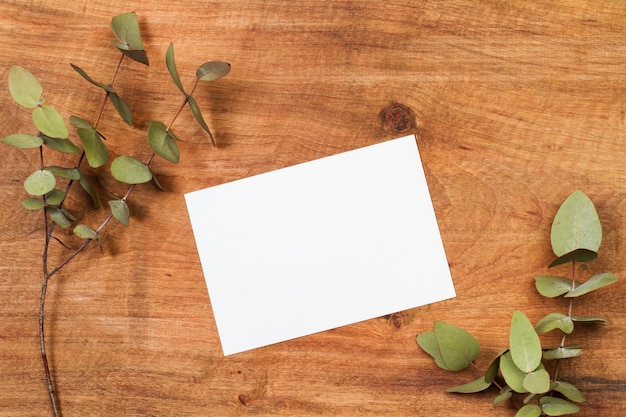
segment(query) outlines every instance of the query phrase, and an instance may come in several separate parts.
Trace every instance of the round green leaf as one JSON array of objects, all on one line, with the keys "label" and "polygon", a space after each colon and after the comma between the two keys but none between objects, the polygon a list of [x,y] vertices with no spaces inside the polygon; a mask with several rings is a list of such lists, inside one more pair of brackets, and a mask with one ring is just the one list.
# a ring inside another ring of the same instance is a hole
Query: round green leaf
[{"label": "round green leaf", "polygon": [[41,196],[53,190],[56,185],[56,180],[53,174],[48,171],[44,170],[37,170],[27,177],[24,183],[24,188],[29,194],[37,196]]},{"label": "round green leaf", "polygon": [[480,349],[478,342],[473,336],[466,331],[449,323],[439,321],[434,324],[434,334],[443,360],[450,370],[457,371],[464,369],[478,356]]},{"label": "round green leaf", "polygon": [[112,200],[108,201],[113,217],[119,221],[122,225],[128,226],[129,224],[130,213],[129,208],[126,202],[122,200]]},{"label": "round green leaf", "polygon": [[515,417],[538,417],[542,414],[542,410],[538,405],[534,404],[527,404],[518,410],[518,411],[515,415]]},{"label": "round green leaf", "polygon": [[540,364],[542,355],[542,351],[539,338],[533,326],[525,315],[521,311],[517,310],[514,314],[512,319],[509,339],[511,356],[513,361],[519,369],[527,373],[533,372]]},{"label": "round green leaf", "polygon": [[493,401],[493,405],[496,405],[505,401],[512,397],[512,392],[510,388],[511,387],[506,386],[499,394],[499,395],[495,397]]},{"label": "round green leaf", "polygon": [[436,364],[441,368],[446,370],[450,370],[444,361],[439,350],[435,337],[434,332],[424,332],[417,335],[416,340],[418,345],[428,354],[434,359]]},{"label": "round green leaf", "polygon": [[77,131],[78,135],[81,140],[89,165],[94,168],[100,167],[106,163],[109,157],[109,153],[99,134],[92,128],[90,129],[78,128]]},{"label": "round green leaf", "polygon": [[550,376],[548,372],[544,369],[539,369],[535,371],[527,374],[524,378],[522,383],[525,389],[529,392],[535,394],[542,394],[550,390]]},{"label": "round green leaf", "polygon": [[511,357],[511,353],[508,352],[501,356],[500,363],[500,370],[505,381],[510,388],[514,391],[520,393],[524,393],[528,392],[523,385],[523,381],[526,375],[526,373],[522,371],[516,366]]},{"label": "round green leaf", "polygon": [[568,399],[575,402],[584,402],[585,398],[579,390],[573,385],[564,381],[553,381],[551,384],[551,389],[564,395]]},{"label": "round green leaf", "polygon": [[593,202],[581,191],[577,190],[570,195],[561,206],[556,214],[552,225],[551,240],[553,251],[558,258],[578,249],[585,249],[590,251],[597,252],[600,246],[602,238],[602,231],[600,221]]},{"label": "round green leaf", "polygon": [[[538,291],[542,296],[553,298],[559,296],[568,292],[572,289],[572,280],[567,278],[551,276],[535,276],[535,284]],[[573,286],[577,286],[580,284],[576,282]]]},{"label": "round green leaf", "polygon": [[565,334],[571,334],[574,329],[574,324],[572,318],[564,314],[555,312],[549,314],[544,317],[536,324],[535,329],[539,334],[545,333],[558,328]]},{"label": "round green leaf", "polygon": [[53,206],[57,206],[61,204],[65,198],[66,194],[64,191],[57,189],[53,189],[53,190],[45,194],[46,204],[49,205]]},{"label": "round green leaf", "polygon": [[138,20],[135,12],[129,12],[113,17],[110,24],[111,29],[117,40],[110,41],[125,55],[136,61],[149,66],[148,58],[143,47]]},{"label": "round green leaf", "polygon": [[82,152],[80,148],[73,144],[70,140],[66,139],[60,139],[43,136],[44,145],[53,150],[64,153],[77,154],[81,154]]},{"label": "round green leaf", "polygon": [[230,72],[231,66],[229,63],[218,61],[211,61],[203,64],[197,69],[196,76],[199,79],[205,81],[211,81],[216,80],[226,75]]},{"label": "round green leaf", "polygon": [[588,262],[596,258],[598,254],[594,251],[586,249],[577,249],[559,257],[550,264],[549,267],[552,268],[552,267],[574,261],[579,262]]},{"label": "round green leaf", "polygon": [[111,166],[112,175],[119,181],[129,184],[135,184],[149,182],[152,178],[152,174],[148,167],[144,164],[132,157],[127,155],[122,155],[114,160]]},{"label": "round green leaf", "polygon": [[147,134],[149,146],[156,154],[173,163],[178,163],[180,155],[178,147],[167,131],[167,127],[161,122],[150,122]]},{"label": "round green leaf", "polygon": [[583,350],[577,347],[560,347],[558,348],[550,349],[543,352],[543,358],[547,360],[563,359],[575,357],[579,356],[583,354]]},{"label": "round green leaf", "polygon": [[616,276],[611,273],[602,273],[593,276],[588,280],[576,288],[568,292],[564,297],[568,298],[573,297],[577,297],[583,295],[614,283],[618,280]]},{"label": "round green leaf", "polygon": [[93,125],[87,121],[86,120],[74,115],[71,115],[69,119],[70,123],[75,127],[78,128],[89,129],[93,129]]},{"label": "round green leaf", "polygon": [[491,386],[491,382],[486,382],[484,375],[478,378],[465,384],[464,384],[446,389],[446,392],[455,393],[475,393],[483,391]]},{"label": "round green leaf", "polygon": [[17,148],[26,149],[36,148],[42,145],[44,141],[41,137],[29,134],[22,134],[18,133],[4,137],[1,141],[6,144]]},{"label": "round green leaf", "polygon": [[45,207],[45,203],[40,199],[36,198],[28,198],[26,199],[21,201],[22,206],[25,208],[29,210],[37,210],[41,209]]},{"label": "round green leaf", "polygon": [[544,413],[549,416],[559,416],[576,413],[580,411],[580,407],[573,403],[563,399],[555,397],[551,397],[545,396],[540,399],[541,408]]},{"label": "round green leaf", "polygon": [[75,234],[80,237],[86,239],[99,240],[99,236],[97,232],[89,227],[83,224],[78,224],[73,230],[74,234]]},{"label": "round green leaf", "polygon": [[35,126],[45,135],[53,138],[64,139],[68,138],[69,133],[66,125],[60,113],[52,107],[47,105],[41,105],[33,110],[33,114],[32,115]]},{"label": "round green leaf", "polygon": [[43,89],[41,85],[35,77],[30,72],[23,68],[18,66],[12,66],[9,72],[9,86],[10,94],[17,103],[27,108],[35,108],[42,102],[41,97],[43,93]]}]

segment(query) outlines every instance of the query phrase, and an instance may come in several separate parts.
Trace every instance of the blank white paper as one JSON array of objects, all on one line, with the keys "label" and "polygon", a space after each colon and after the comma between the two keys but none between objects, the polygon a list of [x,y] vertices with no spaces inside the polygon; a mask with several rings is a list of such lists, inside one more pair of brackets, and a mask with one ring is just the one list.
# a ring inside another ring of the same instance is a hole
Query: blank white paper
[{"label": "blank white paper", "polygon": [[184,195],[223,351],[228,355],[284,341],[454,297],[455,292],[415,139],[412,135],[196,191]]}]

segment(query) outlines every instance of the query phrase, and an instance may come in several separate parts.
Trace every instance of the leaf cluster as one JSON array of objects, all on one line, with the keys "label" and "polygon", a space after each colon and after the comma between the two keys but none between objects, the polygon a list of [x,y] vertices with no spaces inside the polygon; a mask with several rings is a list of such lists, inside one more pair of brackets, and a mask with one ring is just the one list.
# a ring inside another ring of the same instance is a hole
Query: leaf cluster
[{"label": "leaf cluster", "polygon": [[[603,317],[572,316],[571,307],[567,313],[550,312],[533,325],[524,313],[518,310],[513,313],[509,331],[509,345],[491,360],[486,372],[472,381],[446,389],[452,393],[477,393],[496,385],[499,391],[493,401],[494,405],[510,399],[515,394],[523,396],[522,404],[515,417],[559,416],[577,413],[580,409],[579,403],[585,401],[584,395],[573,385],[547,372],[545,364],[582,355],[583,351],[579,345],[565,345],[566,336],[572,334],[576,323],[607,322]],[[577,190],[568,197],[556,213],[551,229],[551,244],[557,259],[551,263],[550,267],[570,262],[587,262],[596,258],[602,238],[601,224],[593,203],[582,191]],[[480,353],[479,343],[470,333],[449,323],[439,321],[434,324],[434,331],[417,334],[416,342],[432,358],[440,368],[450,371],[461,371],[473,364]],[[550,298],[561,297],[571,303],[573,299],[595,291],[617,281],[612,273],[601,273],[591,277],[584,282],[579,282],[573,278],[544,275],[535,277],[535,286],[540,295]],[[539,335],[553,330],[560,331],[563,335],[561,345],[554,347],[543,347]]]}]

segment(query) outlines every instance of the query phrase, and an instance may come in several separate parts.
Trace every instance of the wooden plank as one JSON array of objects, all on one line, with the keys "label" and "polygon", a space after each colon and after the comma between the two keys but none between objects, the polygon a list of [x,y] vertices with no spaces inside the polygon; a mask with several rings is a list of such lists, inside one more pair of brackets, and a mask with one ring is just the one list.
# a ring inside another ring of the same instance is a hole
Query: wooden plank
[{"label": "wooden plank", "polygon": [[[183,98],[169,79],[163,58],[172,41],[183,83],[190,88],[196,66],[207,60],[226,60],[233,65],[229,76],[199,89],[196,96],[220,144],[215,150],[187,111],[172,126],[181,139],[181,163],[175,166],[161,160],[153,166],[166,192],[143,186],[131,195],[131,226],[112,225],[103,232],[103,253],[93,246],[52,279],[47,310],[51,361],[63,415],[151,416],[246,415],[283,416],[514,415],[507,405],[492,406],[493,391],[470,398],[443,393],[446,387],[474,378],[475,373],[451,374],[440,371],[417,347],[413,338],[440,319],[465,327],[481,341],[484,353],[478,363],[482,368],[507,341],[507,327],[514,309],[523,309],[534,322],[548,312],[566,307],[535,294],[532,276],[548,273],[550,224],[558,206],[574,189],[582,189],[595,201],[605,232],[599,259],[579,269],[582,276],[607,270],[626,277],[624,218],[625,211],[626,3],[620,0],[494,1],[401,2],[260,0],[219,2],[105,1],[4,0],[0,6],[0,135],[32,131],[30,115],[12,102],[5,84],[12,64],[28,68],[43,82],[47,101],[65,114],[95,119],[103,94],[80,78],[68,64],[75,63],[101,82],[110,82],[119,56],[110,45],[109,20],[115,13],[137,11],[151,65],[147,67],[125,60],[114,85],[134,110],[134,126],[124,127],[108,104],[99,126],[108,138],[113,157],[127,152],[146,159],[145,123],[154,119],[170,122]],[[232,356],[222,355],[182,195],[194,190],[389,139],[411,132],[417,135],[458,297],[452,300]],[[20,208],[23,178],[39,166],[38,152],[3,147],[0,181],[5,200],[0,209],[0,416],[46,415],[49,407],[39,358],[37,324],[43,234],[41,217]],[[587,354],[561,367],[562,378],[580,386],[588,401],[582,404],[584,416],[619,416],[626,400],[624,283],[574,303],[574,313],[607,316],[612,323],[578,331],[568,340],[585,345]],[[88,208],[88,198],[76,191],[69,203],[81,221],[97,225],[108,213]],[[127,189],[107,178],[99,184],[102,199]],[[55,244],[51,260],[61,260],[68,252]],[[78,242],[62,230],[58,237],[74,247]]]}]

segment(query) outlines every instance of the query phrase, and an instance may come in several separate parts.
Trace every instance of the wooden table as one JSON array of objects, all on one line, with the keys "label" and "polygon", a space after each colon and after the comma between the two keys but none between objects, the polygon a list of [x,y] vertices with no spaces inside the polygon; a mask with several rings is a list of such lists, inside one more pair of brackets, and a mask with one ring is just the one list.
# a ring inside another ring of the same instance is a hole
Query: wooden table
[{"label": "wooden table", "polygon": [[[181,162],[175,166],[160,159],[152,166],[166,192],[142,185],[131,196],[132,219],[128,229],[114,222],[102,232],[102,251],[94,244],[50,281],[46,325],[52,371],[64,416],[513,416],[513,408],[491,405],[495,390],[469,398],[445,393],[444,388],[475,378],[472,372],[453,374],[441,371],[415,344],[416,333],[432,329],[433,321],[444,320],[466,328],[481,341],[484,354],[478,362],[481,367],[507,342],[511,314],[520,308],[534,321],[565,306],[535,293],[533,275],[546,274],[553,256],[549,241],[551,222],[560,203],[577,188],[594,200],[605,231],[599,258],[581,269],[583,275],[610,270],[623,280],[574,305],[575,313],[609,317],[612,323],[576,331],[569,341],[584,344],[586,354],[564,365],[560,375],[580,387],[588,400],[582,404],[584,416],[622,416],[626,405],[625,290],[626,270],[626,2],[621,0],[441,1],[202,1],[4,0],[0,5],[0,136],[33,130],[29,114],[10,99],[6,81],[11,64],[27,68],[42,81],[48,101],[68,117],[72,113],[93,121],[104,94],[78,76],[68,64],[75,63],[100,82],[110,82],[120,54],[109,44],[111,16],[136,10],[151,66],[124,61],[114,86],[135,111],[133,127],[125,127],[108,104],[99,126],[108,137],[112,158],[126,152],[146,159],[145,124],[151,120],[171,120],[183,99],[168,75],[163,56],[172,41],[183,84],[190,89],[197,66],[211,59],[231,62],[230,75],[198,89],[195,95],[220,145],[215,149],[187,110],[172,127],[181,139]],[[458,297],[454,299],[232,356],[222,354],[184,202],[187,192],[410,134],[416,134]],[[46,416],[50,412],[39,355],[37,316],[41,286],[42,217],[19,206],[26,194],[20,183],[39,166],[38,152],[2,146],[0,230],[0,416]],[[81,222],[98,225],[108,210],[92,210],[86,197],[75,189],[68,204]],[[85,170],[96,183],[103,201],[127,188],[109,179],[107,166]],[[57,263],[69,252],[55,243],[49,257]],[[79,243],[69,231],[58,231],[57,236],[72,248]]]}]

